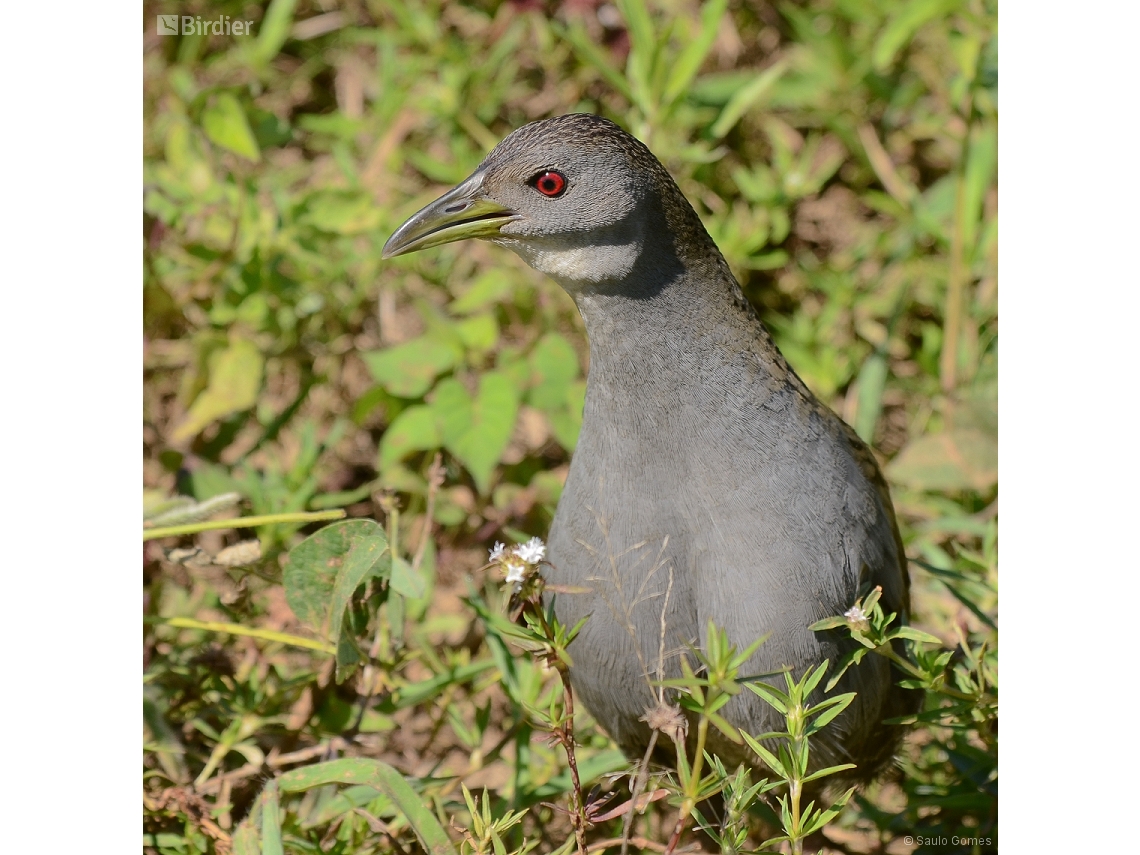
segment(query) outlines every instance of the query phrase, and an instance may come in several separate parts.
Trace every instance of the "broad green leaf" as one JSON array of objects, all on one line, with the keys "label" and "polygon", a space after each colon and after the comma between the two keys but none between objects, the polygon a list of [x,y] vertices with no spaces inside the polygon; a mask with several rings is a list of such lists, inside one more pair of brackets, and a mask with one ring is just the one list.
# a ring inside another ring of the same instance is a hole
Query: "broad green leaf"
[{"label": "broad green leaf", "polygon": [[235,339],[225,349],[212,353],[208,361],[209,366],[207,387],[197,396],[184,419],[173,432],[172,439],[176,442],[185,442],[216,420],[253,407],[261,386],[264,358],[255,344],[243,339]]},{"label": "broad green leaf", "polygon": [[481,275],[475,281],[463,294],[447,307],[452,314],[464,315],[486,309],[501,301],[509,295],[512,289],[512,284],[509,278],[500,271],[491,271]]},{"label": "broad green leaf", "polygon": [[467,348],[478,353],[484,353],[494,348],[499,339],[499,328],[494,316],[489,311],[471,316],[455,323],[454,330]]},{"label": "broad green leaf", "polygon": [[386,795],[375,788],[364,785],[348,787],[334,797],[323,802],[315,810],[301,825],[305,828],[312,828],[324,825],[351,811],[355,808],[364,807],[370,802],[381,800],[379,808],[373,815],[383,816],[391,802]]},{"label": "broad green leaf", "polygon": [[423,336],[380,351],[365,352],[361,355],[373,377],[388,393],[405,398],[418,398],[425,394],[439,375],[459,364],[463,356],[461,349],[450,341],[444,341],[434,337]]},{"label": "broad green leaf", "polygon": [[259,162],[261,157],[259,148],[242,106],[234,95],[224,92],[217,95],[211,103],[207,105],[202,114],[202,126],[207,136],[213,143],[255,163]]},{"label": "broad green leaf", "polygon": [[335,655],[335,679],[338,684],[345,682],[354,672],[357,665],[366,660],[355,639],[348,633],[342,633],[337,640]]},{"label": "broad green leaf", "polygon": [[532,379],[528,399],[531,405],[546,412],[559,411],[567,407],[570,384],[579,377],[579,367],[577,354],[567,340],[556,332],[549,332],[540,339],[531,354]]},{"label": "broad green leaf", "polygon": [[408,562],[397,556],[392,561],[391,574],[389,583],[393,591],[411,599],[418,599],[424,596],[426,592],[426,584],[421,574],[414,570]]},{"label": "broad green leaf", "polygon": [[581,431],[581,410],[586,400],[586,380],[579,380],[570,384],[567,390],[567,396],[564,408],[551,413],[546,414],[551,422],[551,429],[554,433],[554,437],[565,450],[572,451],[578,444],[578,435]]},{"label": "broad green leaf", "polygon": [[919,437],[907,445],[887,468],[887,474],[894,481],[916,489],[950,491],[970,490],[985,491],[997,483],[998,451],[996,437],[973,428],[959,428],[936,434]]},{"label": "broad green leaf", "polygon": [[337,190],[327,189],[315,192],[306,199],[303,220],[321,231],[337,234],[353,235],[369,232],[379,227],[381,219],[381,212],[366,194],[350,190]]},{"label": "broad green leaf", "polygon": [[386,538],[380,525],[372,533],[354,537],[335,578],[333,589],[328,606],[329,624],[329,638],[335,643],[339,643],[344,615],[354,592],[369,577],[387,575],[393,562]]},{"label": "broad green leaf", "polygon": [[473,400],[458,380],[446,378],[437,385],[432,405],[444,446],[469,470],[480,492],[484,494],[488,492],[493,471],[508,443],[515,423],[519,401],[518,390],[504,374],[492,371],[480,377],[478,392]]},{"label": "broad green leaf", "polygon": [[386,472],[398,461],[411,452],[440,448],[443,444],[437,425],[437,417],[434,409],[426,405],[417,405],[409,408],[400,413],[384,433],[380,443],[378,458],[378,469],[382,472]]},{"label": "broad green leaf", "polygon": [[390,798],[416,834],[420,842],[430,855],[456,855],[456,852],[443,828],[421,798],[396,769],[378,760],[362,758],[351,758],[320,763],[286,773],[278,779],[281,792],[301,792],[317,787],[335,784],[372,787],[382,792]]},{"label": "broad green leaf", "polygon": [[[387,543],[382,527],[374,521],[361,519],[338,522],[321,529],[290,551],[283,578],[287,603],[299,619],[311,628],[323,634],[328,634],[334,625],[339,629],[347,601],[355,587],[371,575],[387,572],[389,566],[380,560],[387,554]],[[353,551],[359,542],[365,543],[358,551]]]}]

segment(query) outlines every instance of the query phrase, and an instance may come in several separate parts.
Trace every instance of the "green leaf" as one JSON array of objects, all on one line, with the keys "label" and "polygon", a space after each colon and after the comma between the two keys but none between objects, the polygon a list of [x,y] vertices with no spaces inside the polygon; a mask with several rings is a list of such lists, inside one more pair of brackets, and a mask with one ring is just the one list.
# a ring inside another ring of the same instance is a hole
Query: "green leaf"
[{"label": "green leaf", "polygon": [[698,35],[683,50],[674,63],[665,88],[664,99],[668,105],[686,93],[715,39],[720,22],[727,7],[727,0],[713,0],[704,4],[701,9],[701,23]]},{"label": "green leaf", "polygon": [[373,520],[347,520],[324,527],[291,550],[283,578],[287,602],[299,619],[313,629],[330,637],[334,627],[337,631],[337,640],[346,605],[356,587],[372,575],[383,575],[390,567],[380,560],[388,555],[386,538],[382,527]]},{"label": "green leaf", "polygon": [[964,245],[973,251],[977,240],[977,228],[983,219],[982,213],[985,196],[992,184],[996,173],[997,163],[997,126],[991,122],[972,129],[970,138],[965,171],[963,237]]},{"label": "green leaf", "polygon": [[570,43],[578,57],[585,65],[593,67],[625,100],[632,102],[634,97],[626,76],[613,66],[607,53],[597,46],[581,24],[576,21],[565,27],[551,19],[551,27],[559,37]]},{"label": "green leaf", "polygon": [[329,622],[329,639],[339,644],[344,615],[354,592],[367,579],[373,576],[386,576],[393,562],[383,530],[378,524],[373,532],[352,537],[350,547],[336,576],[328,606]]},{"label": "green leaf", "polygon": [[846,693],[828,700],[837,702],[834,706],[820,710],[824,705],[818,705],[811,710],[813,714],[819,711],[818,715],[814,715],[809,730],[809,735],[822,729],[844,710],[855,697],[855,693]]},{"label": "green leaf", "polygon": [[842,616],[836,616],[834,617],[826,618],[816,622],[808,628],[812,631],[820,631],[847,626],[847,619]]},{"label": "green leaf", "polygon": [[839,661],[836,673],[833,675],[825,686],[825,691],[830,691],[836,686],[843,675],[851,666],[859,663],[870,651],[867,647],[859,647],[845,654]]},{"label": "green leaf", "polygon": [[396,769],[378,760],[361,758],[351,758],[320,763],[286,773],[278,779],[281,792],[301,792],[314,788],[331,784],[360,785],[373,787],[388,796],[416,834],[420,842],[430,855],[457,855],[446,833],[433,814],[424,804],[422,799]]},{"label": "green leaf", "polygon": [[746,682],[745,685],[754,693],[762,698],[771,706],[783,715],[787,713],[790,699],[783,693],[764,683],[754,682]]},{"label": "green leaf", "polygon": [[883,72],[888,68],[901,48],[908,43],[922,25],[956,5],[955,0],[912,0],[897,9],[885,27],[880,33],[872,50],[872,63],[876,71]]},{"label": "green leaf", "polygon": [[548,413],[552,430],[556,440],[568,451],[573,451],[581,428],[586,386],[585,380],[577,380],[569,385],[566,390],[566,400],[564,409]]},{"label": "green leaf", "polygon": [[470,287],[458,298],[451,303],[448,308],[452,314],[463,315],[474,313],[488,308],[502,301],[512,292],[512,282],[500,271],[491,271],[478,277]]},{"label": "green leaf", "polygon": [[277,782],[271,779],[265,787],[261,795],[262,808],[261,827],[261,855],[284,855],[281,833],[281,823]]},{"label": "green leaf", "polygon": [[389,700],[392,710],[406,709],[432,700],[449,687],[465,683],[496,666],[492,660],[482,659],[477,662],[455,666],[429,679],[419,681],[397,689]]},{"label": "green leaf", "polygon": [[540,339],[530,356],[532,372],[531,383],[528,399],[531,405],[546,412],[560,411],[567,407],[571,384],[578,378],[580,372],[577,354],[568,341],[557,332],[549,332]]},{"label": "green leaf", "polygon": [[337,639],[335,655],[335,679],[338,684],[342,684],[354,673],[356,666],[365,661],[366,657],[350,633],[342,633]]},{"label": "green leaf", "polygon": [[407,398],[419,398],[425,394],[439,375],[459,364],[463,357],[462,350],[455,343],[428,336],[423,336],[380,351],[368,352],[361,354],[371,374],[381,386],[392,395]]},{"label": "green leaf", "polygon": [[985,491],[997,483],[998,448],[996,437],[973,428],[957,428],[938,434],[922,436],[909,443],[887,467],[887,473],[892,480],[918,490],[958,491],[963,490]]},{"label": "green leaf", "polygon": [[232,839],[233,855],[261,855],[260,838],[257,828],[247,820],[243,821],[233,835]]},{"label": "green leaf", "polygon": [[288,37],[291,28],[296,0],[272,0],[261,22],[253,51],[255,59],[264,64],[277,56]]},{"label": "green leaf", "polygon": [[459,338],[468,349],[477,353],[485,353],[494,348],[499,339],[499,329],[498,324],[493,314],[486,312],[469,317],[455,323],[454,329]]},{"label": "green leaf", "polygon": [[[821,829],[839,814],[856,789],[852,788],[847,791],[834,802],[831,808],[821,811],[804,826],[802,832],[805,836],[810,835]],[[943,801],[939,800],[939,805],[946,806]],[[831,767],[837,770],[842,767]],[[804,781],[812,779],[807,777]]]},{"label": "green leaf", "polygon": [[413,451],[431,450],[442,446],[442,439],[438,430],[436,414],[433,408],[426,405],[417,405],[404,410],[389,426],[381,439],[378,456],[378,469],[382,472],[388,471],[392,465]]},{"label": "green leaf", "polygon": [[408,562],[397,556],[393,558],[389,583],[393,591],[411,599],[420,599],[426,594],[426,582],[420,573],[416,572]]},{"label": "green leaf", "polygon": [[852,425],[859,437],[869,444],[873,441],[875,429],[882,409],[882,398],[889,370],[885,353],[876,351],[866,359],[860,370],[856,381],[857,387],[857,402],[856,413]]},{"label": "green leaf", "polygon": [[491,475],[509,441],[515,422],[519,400],[518,390],[503,373],[492,371],[481,376],[477,395],[472,399],[460,383],[453,378],[446,378],[437,385],[432,405],[444,446],[469,470],[481,494],[489,492]]},{"label": "green leaf", "polygon": [[803,684],[802,696],[805,698],[811,694],[822,679],[827,669],[829,663],[824,661],[805,677]]},{"label": "green leaf", "polygon": [[311,194],[306,200],[301,219],[318,230],[334,234],[353,235],[367,233],[379,227],[381,220],[381,212],[367,195],[359,191],[338,189],[324,189]]},{"label": "green leaf", "polygon": [[896,637],[910,639],[915,641],[942,646],[943,642],[938,637],[909,626],[903,626],[894,631],[891,636]]},{"label": "green leaf", "polygon": [[741,731],[741,735],[750,748],[768,765],[770,769],[782,778],[786,779],[789,777],[785,765],[769,750],[753,737],[745,732]]},{"label": "green leaf", "polygon": [[208,361],[209,379],[207,386],[194,401],[182,422],[174,429],[172,436],[173,442],[185,442],[216,420],[253,407],[261,386],[264,358],[255,344],[243,339],[235,339],[224,349],[211,354]]},{"label": "green leaf", "polygon": [[716,139],[722,139],[745,114],[764,98],[788,68],[788,60],[782,59],[757,75],[753,80],[737,89],[728,100],[717,119],[710,129],[710,134]]},{"label": "green leaf", "polygon": [[218,94],[202,113],[202,126],[207,136],[213,143],[255,163],[261,160],[260,150],[243,108],[235,96],[226,92]]}]

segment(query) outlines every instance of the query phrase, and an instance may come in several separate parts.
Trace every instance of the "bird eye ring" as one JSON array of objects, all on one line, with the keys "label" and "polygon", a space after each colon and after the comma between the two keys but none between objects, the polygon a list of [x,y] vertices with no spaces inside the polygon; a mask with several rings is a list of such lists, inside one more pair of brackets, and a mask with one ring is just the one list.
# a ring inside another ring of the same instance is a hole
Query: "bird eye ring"
[{"label": "bird eye ring", "polygon": [[540,174],[533,179],[532,184],[539,192],[548,197],[554,198],[559,196],[565,191],[567,184],[566,179],[560,172],[549,170]]}]

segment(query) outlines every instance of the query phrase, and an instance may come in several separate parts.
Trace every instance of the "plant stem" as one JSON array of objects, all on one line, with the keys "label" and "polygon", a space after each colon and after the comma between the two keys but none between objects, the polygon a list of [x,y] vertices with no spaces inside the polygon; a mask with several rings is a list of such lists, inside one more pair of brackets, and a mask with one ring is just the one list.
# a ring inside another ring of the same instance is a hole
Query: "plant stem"
[{"label": "plant stem", "polygon": [[347,513],[341,508],[326,511],[282,513],[193,523],[183,525],[144,529],[143,534],[143,542],[164,537],[196,533],[200,531],[234,528],[249,528],[273,524],[296,523],[306,523],[318,521],[344,519]]},{"label": "plant stem", "polygon": [[584,811],[580,779],[576,759],[573,724],[574,713],[573,693],[567,670],[559,668],[559,674],[564,687],[565,705],[565,721],[563,727],[562,738],[572,779],[572,818],[579,855],[587,855],[588,851],[585,840],[586,820]]},{"label": "plant stem", "polygon": [[957,171],[946,300],[944,311],[944,330],[939,369],[942,390],[946,393],[952,392],[957,385],[958,357],[963,327],[965,295],[965,284],[966,176],[970,145],[972,122],[972,99],[967,96],[963,110],[966,127]]},{"label": "plant stem", "polygon": [[803,840],[801,834],[801,798],[803,785],[798,765],[803,738],[801,734],[793,734],[791,741],[792,751],[792,774],[789,779],[789,789],[790,807],[792,818],[792,826],[789,843],[790,843],[791,855],[802,855],[803,849]]},{"label": "plant stem", "polygon": [[330,644],[285,633],[243,626],[238,624],[198,620],[184,617],[174,617],[172,618],[159,618],[153,621],[176,628],[193,629],[225,633],[255,638],[313,650],[328,654],[335,654],[336,649]]}]

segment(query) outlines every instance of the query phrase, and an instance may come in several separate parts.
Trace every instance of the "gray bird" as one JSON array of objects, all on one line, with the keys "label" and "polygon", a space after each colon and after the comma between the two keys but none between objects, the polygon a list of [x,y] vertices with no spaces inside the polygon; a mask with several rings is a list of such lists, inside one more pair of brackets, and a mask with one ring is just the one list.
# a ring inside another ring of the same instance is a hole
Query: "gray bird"
[{"label": "gray bird", "polygon": [[[511,250],[566,289],[582,314],[589,341],[590,361],[581,433],[549,537],[550,580],[589,592],[556,596],[555,613],[567,626],[591,616],[572,646],[571,685],[595,718],[631,757],[643,753],[651,734],[643,718],[655,701],[654,680],[676,677],[688,644],[704,645],[710,618],[740,649],[770,633],[741,674],[766,674],[789,666],[796,676],[827,658],[834,664],[852,643],[844,631],[811,632],[811,623],[846,611],[873,586],[881,586],[883,608],[907,618],[910,582],[889,493],[872,453],[843,421],[813,396],[780,354],[700,220],[671,177],[646,146],[607,119],[576,113],[527,124],[504,139],[466,180],[410,218],[386,241],[385,258],[467,238],[483,238]],[[812,768],[854,761],[858,778],[871,778],[893,758],[901,731],[881,721],[916,710],[919,694],[899,688],[885,658],[870,655],[846,674],[835,691],[858,691],[854,703],[812,742]],[[783,718],[750,691],[742,691],[721,711],[730,723],[754,734],[783,729]],[[718,733],[710,747],[729,763],[757,760]]]}]

